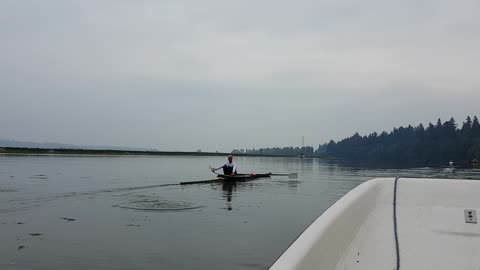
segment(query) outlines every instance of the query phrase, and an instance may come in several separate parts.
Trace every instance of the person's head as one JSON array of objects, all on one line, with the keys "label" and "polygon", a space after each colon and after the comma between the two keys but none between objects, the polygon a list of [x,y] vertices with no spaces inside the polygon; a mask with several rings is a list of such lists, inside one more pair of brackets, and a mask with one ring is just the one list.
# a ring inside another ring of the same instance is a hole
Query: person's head
[{"label": "person's head", "polygon": [[233,160],[233,155],[228,155],[227,158],[229,162],[232,162]]}]

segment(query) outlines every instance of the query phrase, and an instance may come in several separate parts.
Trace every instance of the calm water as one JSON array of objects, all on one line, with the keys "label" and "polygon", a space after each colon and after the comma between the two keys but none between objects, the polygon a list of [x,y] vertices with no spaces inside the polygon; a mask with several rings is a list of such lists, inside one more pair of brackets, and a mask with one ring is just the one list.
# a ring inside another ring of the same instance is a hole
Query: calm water
[{"label": "calm water", "polygon": [[234,185],[210,184],[184,186],[174,185],[182,181],[209,179],[214,175],[207,170],[209,165],[219,166],[225,162],[225,157],[113,157],[35,156],[0,156],[0,269],[267,269],[300,233],[327,208],[347,192],[364,181],[376,177],[410,176],[415,177],[480,178],[480,170],[470,169],[457,170],[426,168],[389,170],[353,168],[318,159],[240,157],[235,159],[240,172],[298,172],[298,179],[279,176]]}]

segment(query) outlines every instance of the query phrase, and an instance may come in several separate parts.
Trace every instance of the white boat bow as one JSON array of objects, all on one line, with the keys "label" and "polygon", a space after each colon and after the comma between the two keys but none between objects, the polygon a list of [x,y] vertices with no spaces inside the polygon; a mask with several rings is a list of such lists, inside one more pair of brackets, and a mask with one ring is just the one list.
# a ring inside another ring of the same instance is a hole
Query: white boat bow
[{"label": "white boat bow", "polygon": [[477,222],[477,215],[480,211],[480,181],[474,180],[406,178],[379,178],[362,183],[335,203],[310,225],[271,267],[270,270],[343,269],[393,269],[431,269],[440,270],[463,269],[476,270],[480,269],[480,226]]}]

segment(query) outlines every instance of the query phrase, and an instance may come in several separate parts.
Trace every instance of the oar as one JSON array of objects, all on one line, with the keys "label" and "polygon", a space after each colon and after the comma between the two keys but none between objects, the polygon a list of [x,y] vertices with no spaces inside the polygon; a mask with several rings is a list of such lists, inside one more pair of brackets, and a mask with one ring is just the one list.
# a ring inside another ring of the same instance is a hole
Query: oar
[{"label": "oar", "polygon": [[184,185],[197,184],[202,184],[209,183],[220,182],[224,181],[224,179],[218,178],[216,179],[203,180],[197,181],[190,181],[180,182],[180,185]]},{"label": "oar", "polygon": [[214,169],[210,164],[209,166],[209,170],[214,173],[214,174],[219,175],[218,173],[212,170],[213,169]]},{"label": "oar", "polygon": [[298,178],[298,173],[273,173],[270,175],[275,176],[288,176],[288,178]]}]

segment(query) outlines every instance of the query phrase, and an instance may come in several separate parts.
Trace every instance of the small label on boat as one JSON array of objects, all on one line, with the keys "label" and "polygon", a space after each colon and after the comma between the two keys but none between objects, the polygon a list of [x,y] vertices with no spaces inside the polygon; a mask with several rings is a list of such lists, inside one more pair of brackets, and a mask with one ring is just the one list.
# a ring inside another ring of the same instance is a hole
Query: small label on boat
[{"label": "small label on boat", "polygon": [[468,223],[477,223],[477,217],[476,210],[472,209],[466,209],[464,210],[465,218],[465,222]]}]

